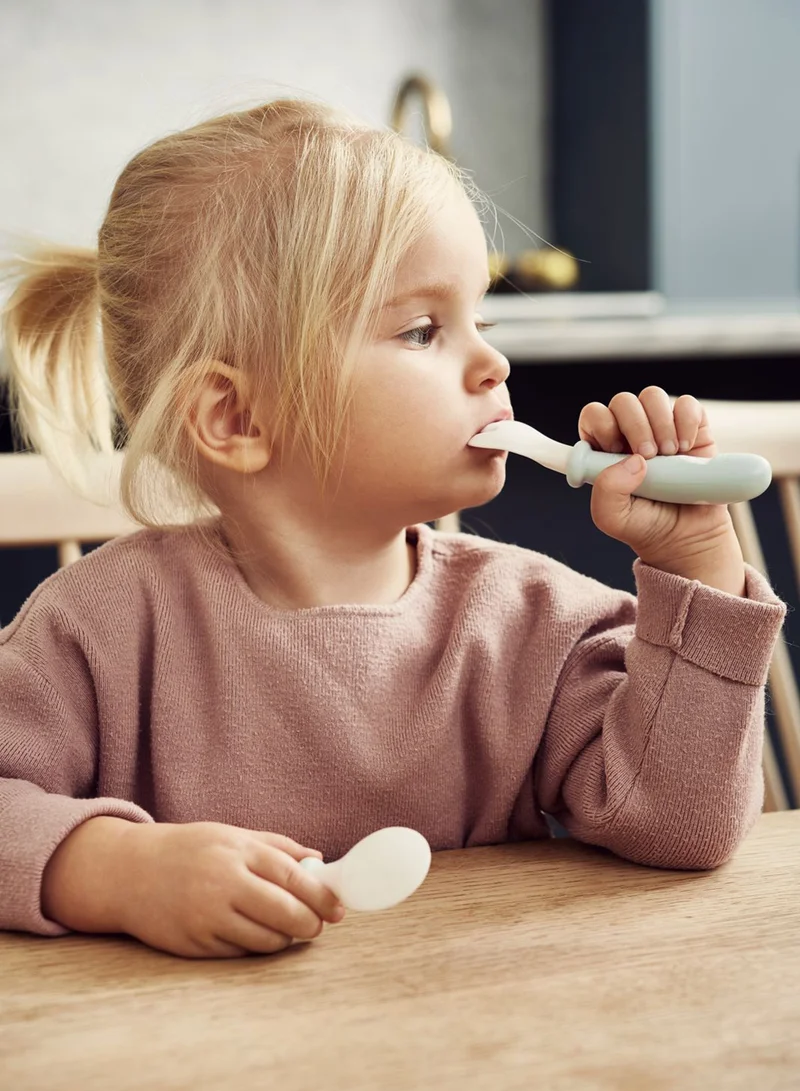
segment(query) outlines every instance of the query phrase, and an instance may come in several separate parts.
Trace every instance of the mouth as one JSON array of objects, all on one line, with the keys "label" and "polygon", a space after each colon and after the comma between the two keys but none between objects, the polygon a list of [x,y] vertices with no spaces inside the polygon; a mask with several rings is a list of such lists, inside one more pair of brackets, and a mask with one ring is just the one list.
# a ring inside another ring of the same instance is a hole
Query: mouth
[{"label": "mouth", "polygon": [[493,458],[499,458],[506,460],[508,452],[502,449],[488,448],[482,446],[472,446],[470,442],[474,437],[491,428],[496,424],[507,421],[512,421],[514,417],[513,411],[509,406],[496,412],[492,418],[488,420],[475,432],[470,436],[467,442],[467,448],[472,452],[478,452]]},{"label": "mouth", "polygon": [[486,425],[503,421],[513,420],[514,416],[513,411],[510,407],[506,407],[495,416]]},{"label": "mouth", "polygon": [[508,407],[499,411],[490,419],[483,424],[474,435],[478,434],[491,425],[499,422],[513,420],[514,416],[512,409]]}]

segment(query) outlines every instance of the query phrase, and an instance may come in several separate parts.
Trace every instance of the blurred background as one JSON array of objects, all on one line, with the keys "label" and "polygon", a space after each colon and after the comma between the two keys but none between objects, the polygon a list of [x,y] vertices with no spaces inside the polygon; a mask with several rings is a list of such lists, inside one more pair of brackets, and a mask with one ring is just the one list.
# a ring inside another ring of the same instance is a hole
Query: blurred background
[{"label": "blurred background", "polygon": [[[0,228],[37,231],[66,241],[91,242],[118,172],[137,150],[159,136],[220,110],[281,93],[307,92],[350,109],[375,124],[388,124],[399,85],[408,74],[421,73],[447,97],[452,118],[451,153],[501,205],[534,232],[580,258],[579,289],[599,291],[660,290],[675,301],[756,300],[796,307],[800,237],[800,131],[794,115],[800,87],[800,7],[795,0],[292,0],[167,0],[129,0],[124,6],[96,0],[3,0],[0,10],[0,139],[4,154],[0,183]],[[503,219],[506,249],[513,254],[530,244],[511,219]],[[406,114],[410,131],[420,130],[421,105],[412,99]]]},{"label": "blurred background", "polygon": [[[210,115],[281,94],[309,93],[435,144],[471,172],[502,210],[495,262],[497,280],[484,317],[498,321],[490,336],[512,361],[511,389],[518,416],[558,439],[573,443],[581,405],[653,383],[706,398],[798,399],[800,339],[800,129],[795,120],[800,91],[800,4],[795,0],[291,0],[128,0],[124,5],[92,0],[4,0],[0,4],[0,232],[31,232],[62,241],[93,245],[114,180],[128,159],[147,142]],[[463,517],[470,529],[542,550],[616,586],[633,587],[630,552],[595,531],[588,515],[588,490],[571,491],[556,474],[511,457],[508,487],[495,502]],[[4,555],[0,594],[0,623],[5,623],[52,563],[41,550]],[[771,572],[779,590],[789,598],[793,579],[776,530]],[[769,495],[758,503],[768,529],[779,519]],[[11,449],[10,425],[0,406],[0,450]]]},{"label": "blurred background", "polygon": [[[350,110],[375,125],[388,125],[398,86],[409,72],[420,72],[439,85],[450,101],[453,120],[453,150],[460,164],[474,170],[481,185],[501,195],[508,210],[538,230],[544,226],[545,9],[541,0],[285,0],[128,0],[124,5],[92,0],[4,0],[0,7],[0,83],[3,105],[0,128],[4,165],[0,179],[0,228],[31,229],[70,241],[91,242],[119,171],[138,149],[171,130],[184,128],[207,116],[283,94],[307,93]],[[409,102],[409,131],[419,132],[420,102]],[[520,234],[509,224],[509,235],[519,242]]]}]

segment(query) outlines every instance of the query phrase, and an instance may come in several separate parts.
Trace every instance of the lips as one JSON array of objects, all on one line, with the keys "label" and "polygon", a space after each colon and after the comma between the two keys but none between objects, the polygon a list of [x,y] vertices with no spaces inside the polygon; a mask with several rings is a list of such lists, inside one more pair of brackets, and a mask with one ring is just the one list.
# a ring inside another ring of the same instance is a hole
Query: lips
[{"label": "lips", "polygon": [[500,411],[489,420],[484,423],[478,431],[479,432],[491,424],[509,420],[513,420],[514,417],[513,412],[510,407]]},{"label": "lips", "polygon": [[[513,410],[509,407],[505,407],[495,413],[493,417],[488,420],[475,432],[469,437],[470,439],[479,434],[491,425],[497,423],[514,419]],[[477,448],[480,450],[486,448]],[[475,450],[475,448],[470,449]]]}]

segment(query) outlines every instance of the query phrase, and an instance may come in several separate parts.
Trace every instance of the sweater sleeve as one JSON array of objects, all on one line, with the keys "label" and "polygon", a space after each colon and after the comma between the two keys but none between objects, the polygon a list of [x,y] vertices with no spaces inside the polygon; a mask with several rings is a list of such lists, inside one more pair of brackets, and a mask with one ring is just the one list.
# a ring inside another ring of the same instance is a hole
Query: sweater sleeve
[{"label": "sweater sleeve", "polygon": [[724,862],[752,827],[763,801],[762,759],[765,684],[771,656],[786,610],[761,575],[748,566],[745,597],[740,598],[635,562],[638,597],[635,627],[623,608],[589,627],[573,648],[562,671],[534,768],[538,804],[577,838],[643,864],[684,869],[707,869]]},{"label": "sweater sleeve", "polygon": [[90,668],[84,648],[53,619],[28,617],[0,633],[0,929],[28,931],[53,936],[68,930],[44,917],[41,910],[41,885],[44,868],[57,847],[75,827],[93,816],[107,815],[134,821],[150,821],[148,813],[124,800],[93,798],[98,750],[96,706]]}]

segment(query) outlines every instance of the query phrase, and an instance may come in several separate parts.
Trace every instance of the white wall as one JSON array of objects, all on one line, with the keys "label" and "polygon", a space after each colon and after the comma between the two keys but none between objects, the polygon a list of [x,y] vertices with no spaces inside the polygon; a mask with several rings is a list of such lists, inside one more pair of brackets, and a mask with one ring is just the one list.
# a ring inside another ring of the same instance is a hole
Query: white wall
[{"label": "white wall", "polygon": [[[115,177],[135,151],[166,132],[190,125],[201,118],[289,90],[309,92],[348,108],[374,123],[386,124],[397,83],[409,70],[418,68],[440,83],[452,101],[455,151],[460,164],[474,170],[478,184],[498,195],[498,202],[541,234],[547,233],[542,195],[544,101],[542,61],[542,0],[128,0],[1,0],[0,5],[0,230],[38,233],[58,241],[93,244]],[[522,246],[523,235],[506,225],[508,243]]]}]

